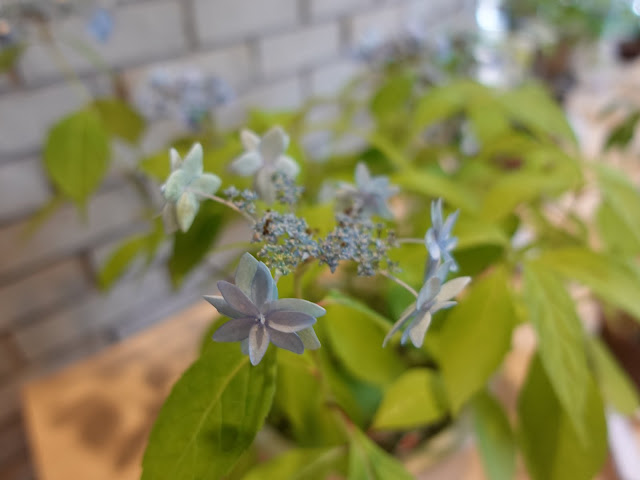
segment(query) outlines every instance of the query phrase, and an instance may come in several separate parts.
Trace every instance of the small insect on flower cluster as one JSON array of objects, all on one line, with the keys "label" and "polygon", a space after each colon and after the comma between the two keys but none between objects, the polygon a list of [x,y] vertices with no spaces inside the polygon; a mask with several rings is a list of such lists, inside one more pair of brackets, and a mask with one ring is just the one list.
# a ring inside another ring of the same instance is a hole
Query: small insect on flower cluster
[{"label": "small insect on flower cluster", "polygon": [[222,192],[223,198],[215,195],[221,185],[220,177],[203,171],[201,146],[196,143],[183,160],[174,149],[170,152],[172,172],[162,189],[166,203],[162,214],[168,231],[189,230],[202,200],[211,199],[243,215],[251,223],[253,243],[260,244],[259,261],[247,252],[242,256],[235,277],[235,284],[223,281],[217,283],[221,295],[205,297],[220,313],[230,319],[217,330],[213,337],[214,341],[239,342],[254,366],[261,361],[270,343],[299,354],[306,349],[319,348],[320,343],[313,329],[316,319],[326,313],[322,307],[302,299],[279,299],[276,278],[296,272],[302,263],[317,262],[335,272],[343,262],[355,263],[360,276],[384,275],[411,291],[416,298],[391,329],[384,341],[384,347],[398,330],[404,329],[401,342],[409,340],[418,348],[422,345],[433,314],[456,304],[453,300],[469,282],[469,276],[445,281],[450,272],[458,270],[451,253],[457,242],[451,234],[458,212],[443,220],[441,200],[433,202],[431,209],[432,226],[426,232],[424,243],[428,251],[423,287],[418,292],[391,274],[399,268],[389,257],[391,251],[402,243],[385,221],[394,219],[387,201],[399,191],[385,176],[373,176],[364,162],[355,168],[355,184],[337,182],[334,189],[336,202],[335,226],[324,236],[296,212],[305,190],[294,182],[301,169],[286,153],[290,137],[279,127],[273,127],[261,137],[247,130],[242,131],[241,139],[246,151],[231,162],[231,170],[240,175],[253,177],[253,190],[240,190],[230,185]]}]

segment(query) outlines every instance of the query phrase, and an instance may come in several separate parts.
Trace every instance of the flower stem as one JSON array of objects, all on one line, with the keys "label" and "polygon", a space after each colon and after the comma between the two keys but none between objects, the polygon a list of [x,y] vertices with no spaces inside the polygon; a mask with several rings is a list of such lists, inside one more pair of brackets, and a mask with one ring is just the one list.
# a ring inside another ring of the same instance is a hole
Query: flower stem
[{"label": "flower stem", "polygon": [[415,297],[417,298],[418,296],[418,292],[413,288],[405,282],[386,271],[385,272],[384,270],[379,272],[379,274],[391,280],[405,289],[409,292]]},{"label": "flower stem", "polygon": [[190,190],[195,194],[208,199],[224,205],[240,214],[252,224],[256,223],[256,219],[252,216],[239,208],[233,203],[215,195],[211,195],[201,192]]}]

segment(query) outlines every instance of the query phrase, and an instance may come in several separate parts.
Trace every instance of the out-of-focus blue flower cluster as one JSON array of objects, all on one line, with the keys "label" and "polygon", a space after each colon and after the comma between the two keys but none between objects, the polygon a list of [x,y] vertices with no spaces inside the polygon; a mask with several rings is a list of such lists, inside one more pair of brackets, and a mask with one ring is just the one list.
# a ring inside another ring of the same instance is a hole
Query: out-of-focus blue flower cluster
[{"label": "out-of-focus blue flower cluster", "polygon": [[169,118],[179,121],[187,128],[197,130],[203,127],[207,121],[211,121],[213,111],[217,108],[230,102],[234,97],[234,93],[229,84],[222,79],[214,75],[207,74],[196,68],[173,71],[165,69],[156,69],[151,72],[148,77],[134,93],[134,100],[138,108],[148,120],[154,120]]}]

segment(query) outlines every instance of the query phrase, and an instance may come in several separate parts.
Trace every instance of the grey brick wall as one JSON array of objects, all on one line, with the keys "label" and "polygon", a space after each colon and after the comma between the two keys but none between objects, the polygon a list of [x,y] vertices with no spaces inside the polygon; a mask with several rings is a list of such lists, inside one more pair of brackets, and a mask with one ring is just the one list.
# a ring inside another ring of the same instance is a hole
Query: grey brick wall
[{"label": "grey brick wall", "polygon": [[[83,19],[72,15],[54,24],[52,30],[67,64],[79,75],[84,88],[67,81],[47,42],[38,39],[25,50],[14,81],[0,74],[0,451],[0,477],[7,480],[32,478],[19,412],[19,390],[22,382],[79,359],[148,326],[196,301],[202,292],[192,288],[174,294],[163,271],[154,266],[144,278],[130,273],[108,294],[102,295],[94,284],[97,267],[122,237],[140,227],[136,193],[111,176],[90,203],[86,223],[70,205],[61,209],[33,236],[24,236],[29,217],[52,198],[53,192],[41,168],[41,143],[50,126],[63,115],[81,106],[91,94],[109,91],[100,66],[78,53],[70,39],[80,39],[94,49],[109,67],[118,72],[130,87],[135,87],[157,65],[177,69],[190,66],[224,77],[238,93],[236,101],[217,112],[221,126],[238,126],[247,108],[281,109],[298,107],[308,95],[331,95],[361,68],[347,54],[370,29],[392,35],[413,15],[423,15],[434,29],[471,23],[472,0],[118,0],[114,9],[115,29],[113,37],[103,45],[88,37]],[[175,131],[175,124],[155,123],[143,143],[143,148],[158,149]],[[198,273],[186,282],[198,286],[203,274]]]}]

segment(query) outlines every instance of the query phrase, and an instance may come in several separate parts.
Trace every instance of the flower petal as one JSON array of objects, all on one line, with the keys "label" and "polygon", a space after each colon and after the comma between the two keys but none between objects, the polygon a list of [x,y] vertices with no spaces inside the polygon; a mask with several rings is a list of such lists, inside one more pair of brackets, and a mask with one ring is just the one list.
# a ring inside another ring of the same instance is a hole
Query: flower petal
[{"label": "flower petal", "polygon": [[275,282],[274,281],[269,270],[264,263],[259,262],[251,284],[251,293],[250,298],[256,307],[260,310],[262,310],[263,305],[270,300]]},{"label": "flower petal", "polygon": [[441,303],[449,300],[453,298],[459,294],[466,286],[470,281],[472,277],[459,277],[451,280],[445,283],[441,288],[439,292],[436,297],[436,302]]},{"label": "flower petal", "polygon": [[237,267],[235,275],[235,284],[247,297],[251,298],[252,292],[252,285],[253,279],[260,263],[260,262],[249,253],[244,253],[241,258]]},{"label": "flower petal", "polygon": [[246,316],[245,314],[234,309],[226,302],[222,296],[205,295],[204,299],[217,309],[217,311],[222,315],[232,318],[242,318]]},{"label": "flower petal", "polygon": [[461,211],[457,210],[456,211],[449,215],[444,224],[442,228],[442,234],[445,238],[450,236],[451,232],[460,212]]},{"label": "flower petal", "polygon": [[435,259],[440,259],[441,254],[440,249],[435,237],[434,231],[431,227],[427,232],[425,236],[425,242],[429,255]]},{"label": "flower petal", "polygon": [[221,179],[216,175],[208,173],[204,173],[201,175],[191,183],[190,187],[194,192],[209,195],[215,194],[221,185]]},{"label": "flower petal", "polygon": [[252,131],[248,129],[242,129],[240,135],[241,141],[246,150],[250,151],[257,150],[260,142],[260,137]]},{"label": "flower petal", "polygon": [[182,170],[176,170],[170,174],[162,189],[163,195],[166,201],[174,203],[178,201],[179,197],[183,194],[188,185],[189,181],[186,173]]},{"label": "flower petal", "polygon": [[355,179],[356,185],[359,190],[366,190],[368,185],[371,181],[371,176],[369,170],[367,166],[364,162],[359,162],[356,167],[355,174]]},{"label": "flower petal", "polygon": [[256,325],[256,320],[252,318],[243,318],[239,319],[233,319],[226,322],[215,331],[212,337],[213,341],[224,342],[232,342],[241,341],[249,337],[250,330]]},{"label": "flower petal", "polygon": [[416,310],[416,302],[411,303],[401,315],[399,319],[393,326],[386,336],[383,341],[383,349],[394,334],[402,328],[411,316],[415,314]]},{"label": "flower petal", "polygon": [[273,181],[273,171],[269,168],[260,168],[254,178],[254,189],[265,203],[272,204],[276,199],[276,190]]},{"label": "flower petal", "polygon": [[267,131],[260,141],[259,147],[259,151],[263,158],[264,163],[268,165],[274,165],[276,160],[286,151],[289,143],[289,137],[280,126],[276,126]]},{"label": "flower petal", "polygon": [[252,327],[249,333],[249,354],[252,365],[257,365],[263,358],[268,346],[270,338],[267,330],[262,324],[258,323]]},{"label": "flower petal", "polygon": [[202,147],[200,143],[195,143],[189,151],[185,157],[180,168],[186,173],[189,178],[195,178],[203,173],[203,151]]},{"label": "flower petal", "polygon": [[179,229],[178,221],[177,221],[175,205],[167,202],[163,208],[162,213],[164,228],[166,234],[172,234]]},{"label": "flower petal", "polygon": [[326,314],[326,310],[322,307],[316,304],[306,300],[294,298],[285,298],[273,301],[268,306],[267,312],[270,313],[280,311],[299,312],[304,313],[313,317],[319,317]]},{"label": "flower petal", "polygon": [[321,347],[320,342],[312,326],[308,328],[304,329],[297,332],[296,333],[302,341],[305,348],[311,350],[315,350]]},{"label": "flower petal", "polygon": [[268,327],[283,332],[289,333],[292,332],[296,332],[311,326],[316,322],[316,318],[301,312],[293,312],[279,311],[268,314],[266,318]]},{"label": "flower petal", "polygon": [[171,148],[169,154],[170,152],[170,164],[171,170],[172,172],[176,170],[181,167],[182,161],[182,160],[179,154],[176,149],[172,148]]},{"label": "flower petal", "polygon": [[441,310],[447,309],[452,307],[456,305],[457,303],[458,302],[454,301],[436,302],[429,310],[430,311],[432,315]]},{"label": "flower petal", "polygon": [[442,199],[440,198],[437,200],[432,202],[431,207],[431,219],[432,225],[435,230],[440,231],[443,225],[442,210]]},{"label": "flower petal", "polygon": [[176,216],[180,229],[184,232],[188,231],[194,220],[199,209],[199,202],[196,196],[191,192],[185,192],[180,197],[176,205]]},{"label": "flower petal", "polygon": [[259,170],[262,165],[262,158],[258,152],[254,151],[249,151],[241,155],[232,161],[230,168],[232,172],[242,176],[250,176],[255,174]]},{"label": "flower petal", "polygon": [[433,301],[440,290],[441,284],[439,278],[435,277],[430,277],[427,281],[423,286],[420,291],[417,300],[417,309],[419,310],[425,307],[429,303]]},{"label": "flower petal", "polygon": [[294,159],[286,155],[280,155],[276,161],[274,167],[276,171],[280,172],[286,176],[290,178],[295,178],[298,174],[300,170],[299,166]]},{"label": "flower petal", "polygon": [[269,332],[271,342],[278,347],[285,349],[298,354],[302,354],[304,351],[304,345],[302,341],[296,333],[286,333],[271,329]]},{"label": "flower petal", "polygon": [[431,314],[428,310],[423,316],[417,317],[412,324],[408,329],[410,339],[415,347],[419,348],[423,345],[424,339],[432,318]]},{"label": "flower petal", "polygon": [[237,286],[225,281],[219,281],[217,285],[225,301],[234,309],[248,316],[256,317],[260,316],[260,312],[247,296]]}]

